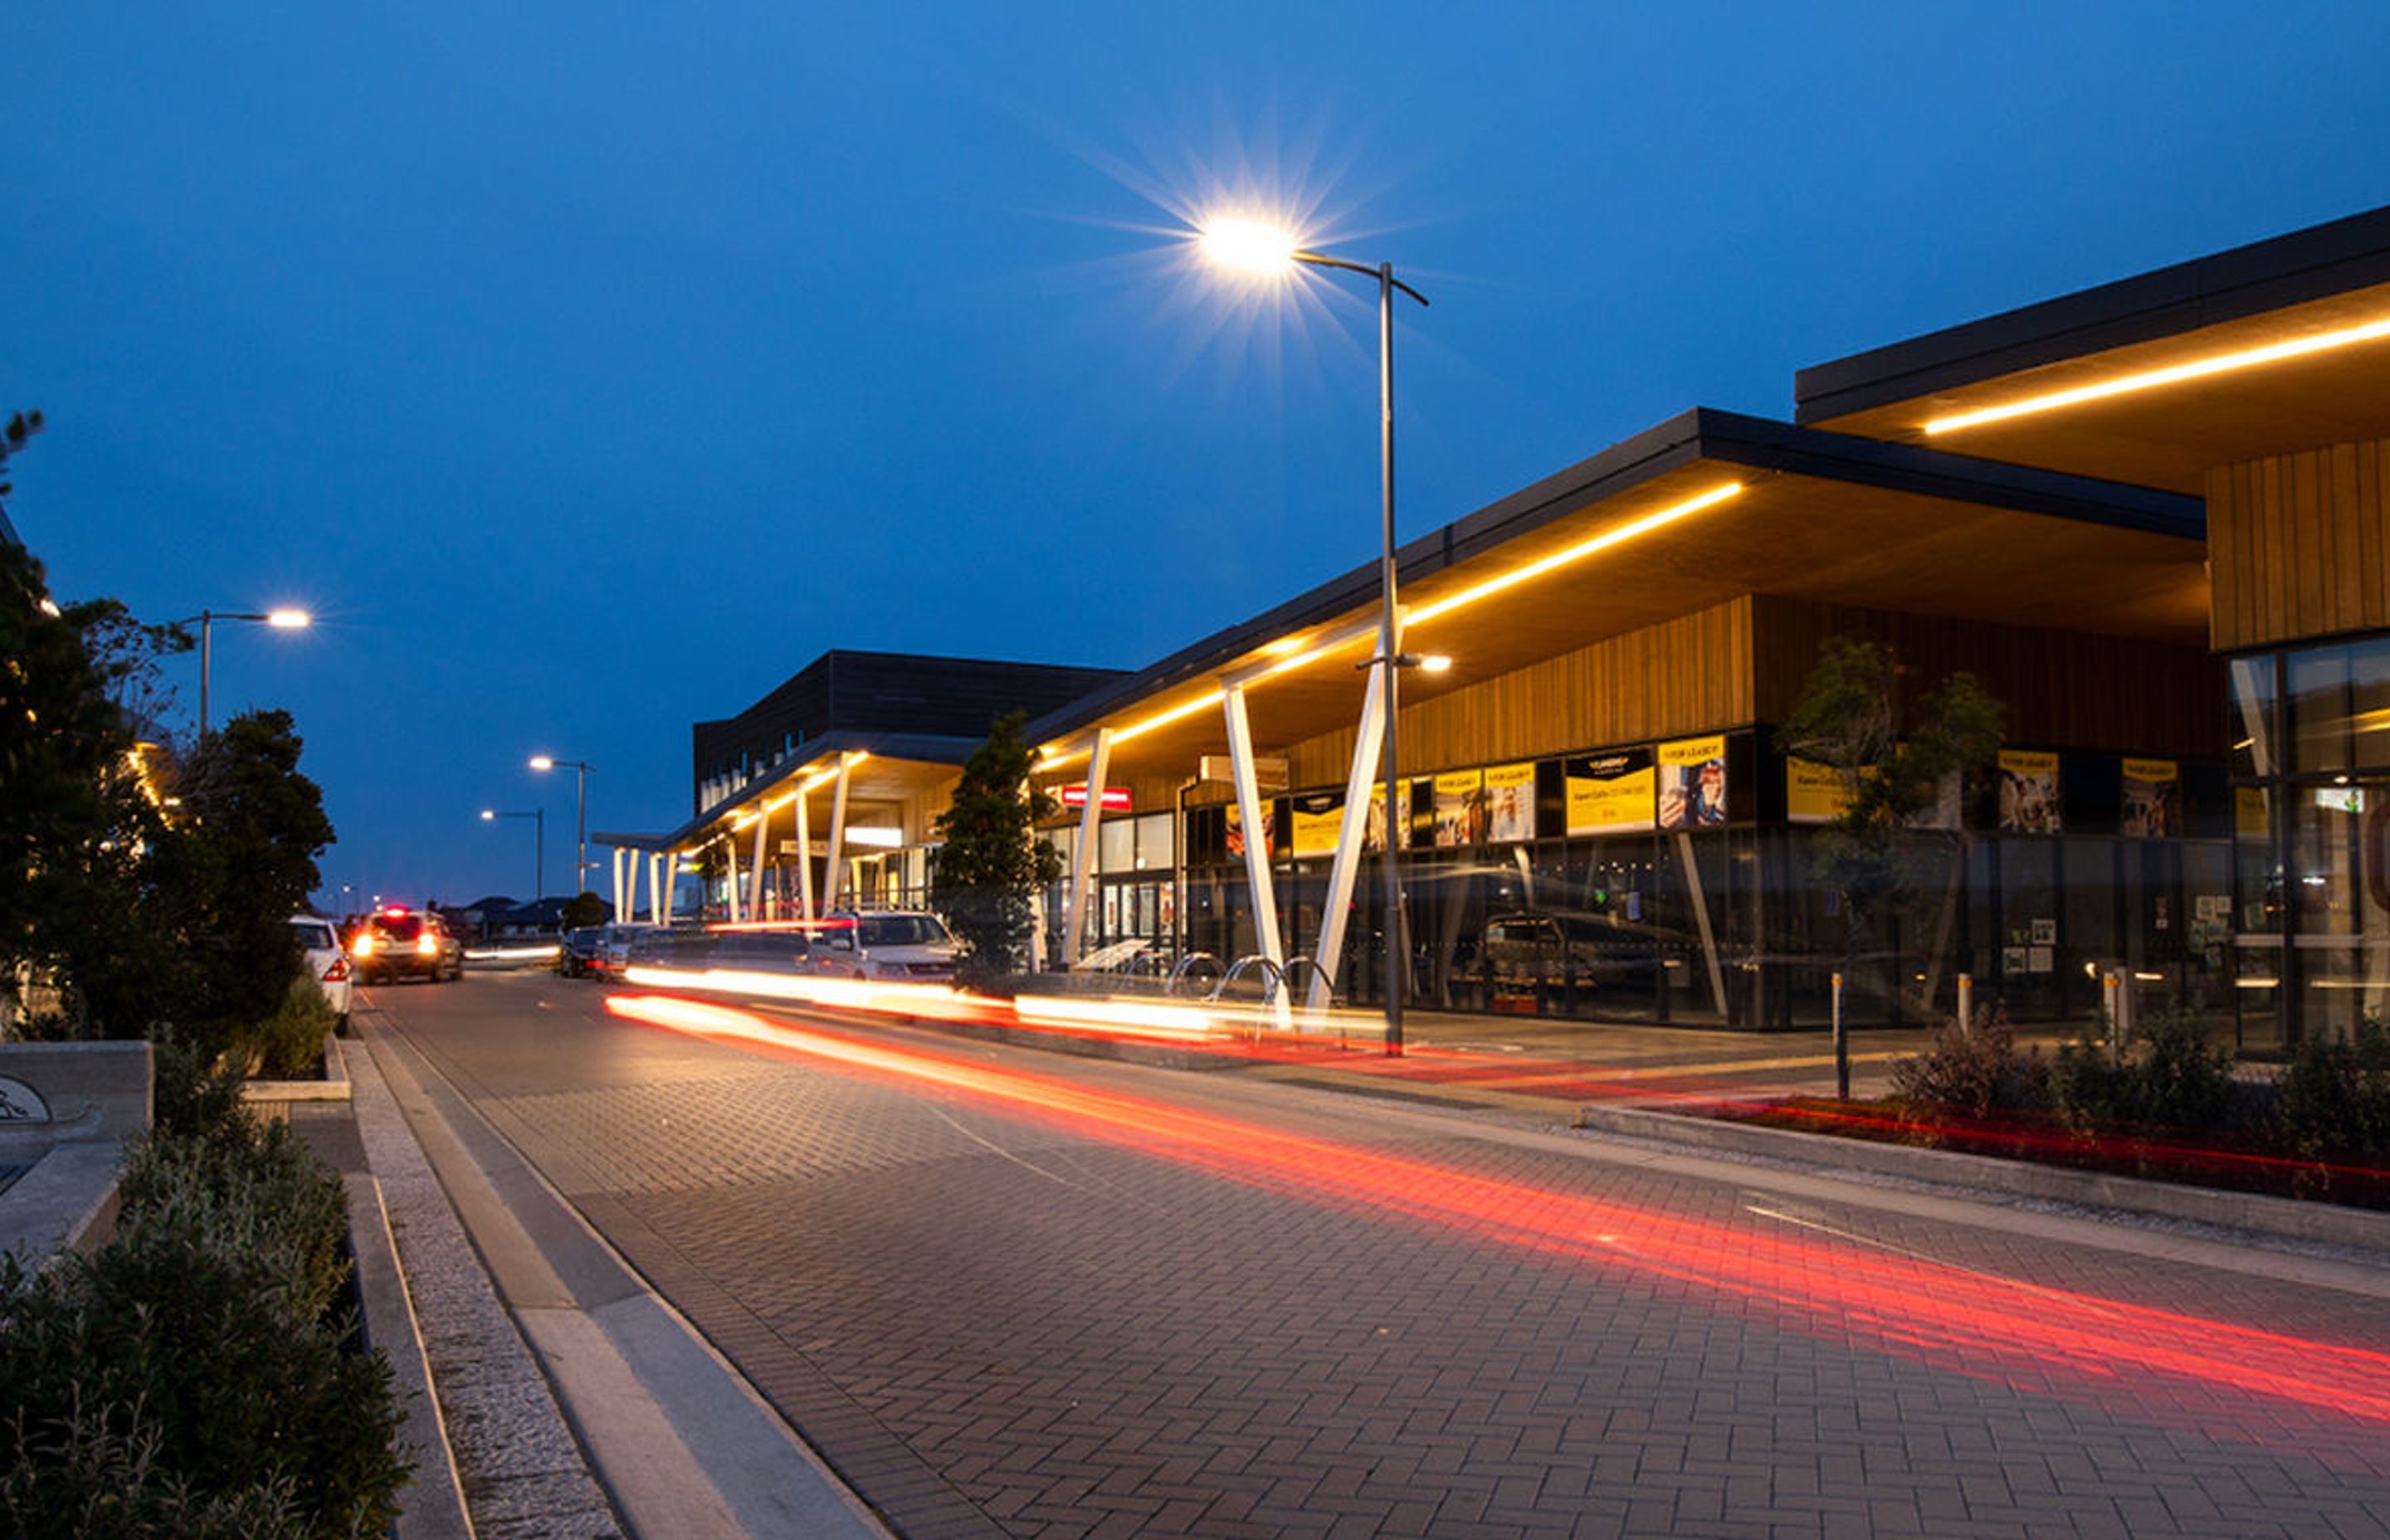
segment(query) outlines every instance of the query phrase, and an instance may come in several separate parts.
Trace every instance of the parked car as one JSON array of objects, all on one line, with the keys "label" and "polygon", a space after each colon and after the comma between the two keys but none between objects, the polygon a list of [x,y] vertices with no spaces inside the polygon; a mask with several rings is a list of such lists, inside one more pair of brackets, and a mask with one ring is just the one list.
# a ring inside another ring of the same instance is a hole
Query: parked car
[{"label": "parked car", "polygon": [[558,970],[564,978],[585,978],[593,975],[592,964],[602,938],[603,927],[591,927],[568,930],[563,933],[558,957]]},{"label": "parked car", "polygon": [[922,911],[835,912],[813,933],[805,956],[806,970],[816,976],[889,981],[949,982],[963,948],[936,916]]},{"label": "parked car", "polygon": [[345,1035],[349,1025],[352,999],[351,963],[341,943],[334,921],[320,916],[296,915],[289,922],[303,950],[306,968],[322,991],[337,1020],[337,1032]]},{"label": "parked car", "polygon": [[357,982],[368,984],[412,976],[435,982],[461,978],[463,968],[463,945],[438,915],[390,906],[368,916],[351,939],[350,951],[353,974]]}]

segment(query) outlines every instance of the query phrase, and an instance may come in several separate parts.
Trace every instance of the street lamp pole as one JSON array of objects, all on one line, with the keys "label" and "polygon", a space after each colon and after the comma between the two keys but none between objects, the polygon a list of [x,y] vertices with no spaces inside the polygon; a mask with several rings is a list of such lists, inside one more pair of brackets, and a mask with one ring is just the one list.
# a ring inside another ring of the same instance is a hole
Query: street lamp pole
[{"label": "street lamp pole", "polygon": [[562,766],[576,770],[577,789],[576,835],[577,850],[572,898],[583,892],[586,870],[586,779],[593,767],[583,762],[558,759],[547,755],[536,755],[529,761],[531,768],[544,773]]},{"label": "street lamp pole", "polygon": [[263,623],[277,629],[305,629],[313,622],[308,611],[292,609],[283,609],[266,612],[218,612],[206,610],[177,623],[186,625],[197,622],[200,629],[201,671],[199,731],[202,740],[207,736],[211,722],[210,708],[212,624],[219,620]]},{"label": "street lamp pole", "polygon": [[526,812],[484,810],[481,814],[482,820],[492,821],[500,818],[533,818],[535,822],[535,866],[534,904],[544,900],[544,808]]},{"label": "street lamp pole", "polygon": [[1289,232],[1250,220],[1226,219],[1208,225],[1201,235],[1215,260],[1257,273],[1283,272],[1291,263],[1355,273],[1373,280],[1379,289],[1381,503],[1381,622],[1377,662],[1382,663],[1383,715],[1381,774],[1385,809],[1383,923],[1386,1053],[1403,1053],[1407,951],[1403,944],[1401,864],[1403,823],[1397,811],[1397,673],[1415,661],[1400,652],[1394,510],[1394,425],[1393,386],[1393,299],[1397,289],[1425,307],[1426,297],[1395,276],[1391,263],[1370,266],[1303,248]]}]

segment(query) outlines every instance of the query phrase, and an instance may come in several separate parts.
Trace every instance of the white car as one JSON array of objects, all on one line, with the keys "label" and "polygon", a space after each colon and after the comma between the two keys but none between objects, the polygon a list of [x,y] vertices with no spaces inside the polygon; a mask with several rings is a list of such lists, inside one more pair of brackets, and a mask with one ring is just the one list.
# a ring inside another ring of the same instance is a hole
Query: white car
[{"label": "white car", "polygon": [[350,962],[340,943],[338,928],[331,919],[311,915],[297,915],[289,922],[303,949],[309,975],[316,981],[337,1018],[338,1031],[345,1035],[350,1020],[352,986]]},{"label": "white car", "polygon": [[962,948],[937,917],[923,911],[888,911],[831,914],[811,936],[806,969],[817,976],[887,981],[950,982]]}]

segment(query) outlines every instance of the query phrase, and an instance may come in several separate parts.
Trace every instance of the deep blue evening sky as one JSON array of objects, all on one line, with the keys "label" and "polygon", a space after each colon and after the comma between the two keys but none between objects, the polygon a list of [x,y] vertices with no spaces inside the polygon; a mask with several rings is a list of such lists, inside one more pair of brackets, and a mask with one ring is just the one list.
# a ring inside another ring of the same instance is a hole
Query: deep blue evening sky
[{"label": "deep blue evening sky", "polygon": [[[734,712],[834,645],[1135,667],[1371,557],[1377,513],[1373,296],[1327,281],[1281,311],[1223,304],[1171,233],[1216,189],[1276,192],[1315,212],[1314,242],[1400,271],[1435,302],[1404,315],[1398,344],[1402,530],[1425,532],[1694,404],[1786,417],[1795,367],[2390,201],[2390,99],[2380,72],[2390,13],[2368,5],[460,5],[19,6],[0,34],[1,410],[40,406],[51,428],[17,463],[10,515],[65,597],[114,594],[151,619],[296,602],[322,617],[313,634],[218,629],[214,710],[287,705],[341,836],[323,863],[329,888],[454,901],[530,887],[530,828],[480,824],[479,808],[547,808],[549,887],[569,873],[573,784],[523,767],[535,751],[590,760],[593,827],[662,830],[688,815],[690,722]],[[196,661],[177,665],[185,711],[197,712]]]}]

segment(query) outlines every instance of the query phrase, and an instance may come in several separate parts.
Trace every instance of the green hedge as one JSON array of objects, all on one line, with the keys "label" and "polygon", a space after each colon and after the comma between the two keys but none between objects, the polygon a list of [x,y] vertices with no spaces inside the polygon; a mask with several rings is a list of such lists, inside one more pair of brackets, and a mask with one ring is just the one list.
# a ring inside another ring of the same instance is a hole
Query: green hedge
[{"label": "green hedge", "polygon": [[341,1188],[284,1128],[237,1117],[207,1117],[199,1133],[155,1133],[129,1157],[117,1233],[90,1257],[65,1255],[36,1276],[12,1262],[0,1266],[0,1424],[15,1452],[0,1468],[0,1529],[30,1538],[256,1535],[270,1540],[378,1535],[389,1526],[408,1468],[393,1447],[399,1418],[385,1358],[347,1349],[354,1323],[336,1303],[347,1276]]}]

